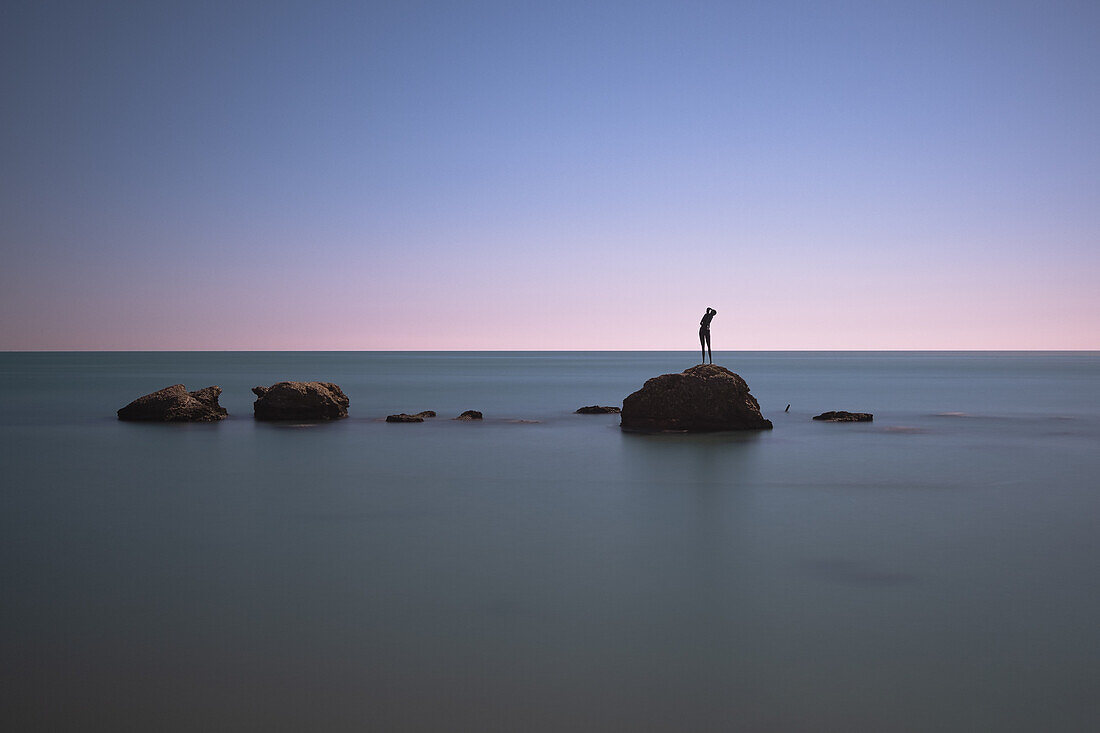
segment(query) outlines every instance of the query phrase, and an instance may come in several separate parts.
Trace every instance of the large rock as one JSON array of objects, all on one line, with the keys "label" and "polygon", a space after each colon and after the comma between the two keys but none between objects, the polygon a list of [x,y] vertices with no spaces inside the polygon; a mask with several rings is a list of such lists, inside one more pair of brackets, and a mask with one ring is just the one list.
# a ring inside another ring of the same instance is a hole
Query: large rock
[{"label": "large rock", "polygon": [[740,376],[720,366],[709,364],[692,367],[679,374],[665,374],[647,380],[641,389],[626,397],[622,406],[621,427],[626,430],[649,431],[713,431],[759,429],[772,429],[772,423],[761,415],[757,400],[750,394],[748,385]]},{"label": "large rock", "polygon": [[349,400],[338,385],[326,382],[279,382],[269,387],[257,386],[252,391],[259,397],[254,403],[254,415],[257,420],[270,421],[291,420],[300,421],[346,419]]},{"label": "large rock", "polygon": [[219,386],[212,386],[193,392],[187,392],[183,384],[176,384],[138,398],[116,412],[119,420],[130,421],[189,422],[211,422],[223,419],[227,416],[227,410],[217,403],[221,390]]}]

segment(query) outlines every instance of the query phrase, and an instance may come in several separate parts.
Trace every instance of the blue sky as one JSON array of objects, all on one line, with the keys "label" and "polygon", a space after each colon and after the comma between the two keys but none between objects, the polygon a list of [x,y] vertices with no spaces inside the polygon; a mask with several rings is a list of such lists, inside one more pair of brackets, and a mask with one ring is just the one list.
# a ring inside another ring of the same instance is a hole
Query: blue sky
[{"label": "blue sky", "polygon": [[6,3],[0,17],[0,245],[4,259],[0,348],[394,348],[693,348],[697,320],[707,305],[716,307],[715,348],[1100,348],[1100,4],[1092,3],[246,3],[35,3]]}]

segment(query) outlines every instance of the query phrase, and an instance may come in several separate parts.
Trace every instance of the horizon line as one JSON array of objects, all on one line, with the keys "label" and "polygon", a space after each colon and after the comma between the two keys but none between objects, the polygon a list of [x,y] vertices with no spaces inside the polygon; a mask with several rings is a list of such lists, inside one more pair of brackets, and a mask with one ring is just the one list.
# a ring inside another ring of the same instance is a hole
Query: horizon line
[{"label": "horizon line", "polygon": [[[501,354],[516,353],[695,353],[693,349],[656,349],[0,349],[0,353],[8,354],[23,353],[28,354],[51,353],[497,353]],[[793,349],[743,349],[715,350],[721,353],[1100,353],[1100,349],[1036,349],[1004,348],[947,349],[926,348],[920,349],[889,348],[883,349],[853,349],[849,348],[825,349]]]}]

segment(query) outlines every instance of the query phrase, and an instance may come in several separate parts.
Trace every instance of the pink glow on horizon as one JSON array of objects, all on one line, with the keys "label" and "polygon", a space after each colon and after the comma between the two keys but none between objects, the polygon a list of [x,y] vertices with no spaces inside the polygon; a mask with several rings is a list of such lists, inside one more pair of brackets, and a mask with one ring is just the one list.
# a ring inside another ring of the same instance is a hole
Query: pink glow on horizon
[{"label": "pink glow on horizon", "polygon": [[1043,262],[1041,251],[995,260],[916,248],[908,255],[852,251],[841,257],[835,248],[819,254],[809,247],[723,249],[720,244],[681,249],[656,243],[618,252],[606,248],[487,247],[466,242],[436,254],[408,242],[383,259],[349,246],[340,250],[346,261],[336,268],[323,258],[309,257],[296,264],[227,257],[212,269],[209,261],[174,263],[172,280],[160,280],[154,271],[130,270],[100,274],[100,282],[68,285],[69,301],[45,296],[81,270],[31,273],[45,280],[13,283],[22,294],[5,316],[0,346],[16,350],[694,350],[698,321],[707,305],[719,310],[713,325],[714,350],[1015,350],[1100,349],[1100,304],[1093,271]]}]

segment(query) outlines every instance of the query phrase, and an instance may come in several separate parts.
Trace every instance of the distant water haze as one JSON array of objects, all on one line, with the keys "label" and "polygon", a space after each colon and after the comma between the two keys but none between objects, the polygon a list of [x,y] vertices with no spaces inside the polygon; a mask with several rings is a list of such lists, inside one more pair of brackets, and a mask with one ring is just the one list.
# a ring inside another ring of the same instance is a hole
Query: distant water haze
[{"label": "distant water haze", "polygon": [[[715,360],[745,377],[773,431],[700,435],[624,435],[615,415],[575,415],[581,405],[616,405],[647,378],[693,365],[697,351],[531,353],[130,353],[0,354],[0,579],[0,717],[11,730],[86,730],[105,727],[168,730],[464,730],[1087,731],[1100,724],[1095,682],[1100,656],[1100,493],[1100,353],[715,353]],[[332,379],[351,397],[350,418],[321,426],[256,423],[250,387],[283,379]],[[231,417],[215,424],[165,425],[118,422],[114,410],[142,394],[179,381],[191,389],[218,384]],[[821,424],[810,417],[830,408],[874,412],[873,423]],[[386,424],[385,415],[433,409],[440,417],[418,424]],[[448,419],[469,408],[483,411],[485,421],[464,423]]]}]

